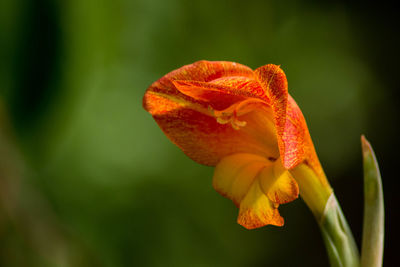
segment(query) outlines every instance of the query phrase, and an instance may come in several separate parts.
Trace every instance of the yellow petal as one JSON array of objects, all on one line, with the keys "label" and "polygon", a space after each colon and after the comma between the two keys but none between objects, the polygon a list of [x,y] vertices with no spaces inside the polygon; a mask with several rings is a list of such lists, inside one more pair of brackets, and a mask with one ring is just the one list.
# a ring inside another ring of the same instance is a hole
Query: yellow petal
[{"label": "yellow petal", "polygon": [[266,168],[261,171],[259,176],[261,188],[271,201],[281,204],[287,203],[292,201],[298,198],[299,188],[297,183],[289,172],[282,166],[281,160],[274,161],[273,168]]},{"label": "yellow petal", "polygon": [[271,170],[273,173],[274,163],[263,157],[254,154],[238,153],[223,158],[217,165],[214,173],[213,184],[214,188],[221,194],[226,197],[231,199],[240,209],[238,219],[238,223],[248,229],[252,229],[264,226],[270,224],[279,226],[283,226],[283,218],[279,215],[278,208],[279,204],[272,202],[262,190],[259,177],[264,170]]},{"label": "yellow petal", "polygon": [[255,180],[251,186],[248,192],[245,197],[240,204],[240,208],[239,215],[237,221],[238,223],[248,229],[252,229],[261,227],[269,224],[278,226],[282,226],[284,224],[284,220],[280,215],[278,209],[279,204],[274,203],[266,196],[262,190],[260,185],[259,180]]},{"label": "yellow petal", "polygon": [[297,198],[299,193],[299,189],[297,183],[283,165],[281,159],[274,160],[270,160],[258,155],[245,153],[238,153],[224,157],[217,165],[214,173],[213,182],[213,186],[219,193],[233,201],[239,208],[238,223],[246,228],[251,229],[261,227],[269,224],[279,226],[283,226],[283,219],[280,215],[278,209],[279,204],[287,203]]},{"label": "yellow petal", "polygon": [[258,174],[266,165],[271,165],[268,160],[263,157],[254,154],[238,153],[223,158],[218,164],[215,169],[213,180],[213,186],[217,192],[233,201],[238,206],[246,194],[249,190],[251,185]]}]

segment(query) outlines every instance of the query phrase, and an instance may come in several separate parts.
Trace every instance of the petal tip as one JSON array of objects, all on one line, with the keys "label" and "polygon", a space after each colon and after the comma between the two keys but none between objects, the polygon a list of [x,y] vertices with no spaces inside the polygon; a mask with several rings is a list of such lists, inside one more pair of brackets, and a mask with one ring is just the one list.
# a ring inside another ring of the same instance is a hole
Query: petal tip
[{"label": "petal tip", "polygon": [[264,214],[260,216],[257,215],[254,210],[250,209],[246,210],[246,211],[239,213],[238,219],[237,220],[238,224],[242,225],[245,228],[250,230],[253,229],[259,228],[267,225],[282,226],[284,225],[284,221],[283,217],[281,217],[278,210],[274,209],[271,215],[273,216],[268,216]]},{"label": "petal tip", "polygon": [[256,77],[260,84],[266,92],[267,92],[268,96],[276,94],[278,92],[287,93],[287,87],[288,89],[286,76],[284,72],[280,67],[280,66],[272,64],[270,64],[260,67],[255,70]]}]

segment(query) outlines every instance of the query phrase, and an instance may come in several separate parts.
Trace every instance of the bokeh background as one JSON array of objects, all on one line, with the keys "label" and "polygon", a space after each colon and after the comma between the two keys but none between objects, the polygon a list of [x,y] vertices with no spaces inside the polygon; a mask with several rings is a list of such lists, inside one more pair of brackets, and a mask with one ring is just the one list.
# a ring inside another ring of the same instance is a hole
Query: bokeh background
[{"label": "bokeh background", "polygon": [[211,188],[212,169],[192,162],[164,136],[149,114],[142,109],[142,95],[151,83],[172,70],[201,59],[236,61],[254,68],[269,63],[280,64],[287,74],[290,92],[299,104],[306,118],[319,156],[359,244],[361,239],[363,199],[362,168],[359,136],[364,133],[374,146],[381,168],[386,201],[385,266],[395,266],[397,261],[398,189],[397,185],[399,110],[399,33],[395,8],[382,2],[368,1],[314,1],[310,0],[270,1],[100,0],[30,0],[4,0],[0,7],[0,266],[296,266],[328,266],[328,261],[317,224],[301,199],[280,208],[286,224],[281,228],[271,226],[249,231],[236,224],[237,208],[228,200],[223,198]]}]

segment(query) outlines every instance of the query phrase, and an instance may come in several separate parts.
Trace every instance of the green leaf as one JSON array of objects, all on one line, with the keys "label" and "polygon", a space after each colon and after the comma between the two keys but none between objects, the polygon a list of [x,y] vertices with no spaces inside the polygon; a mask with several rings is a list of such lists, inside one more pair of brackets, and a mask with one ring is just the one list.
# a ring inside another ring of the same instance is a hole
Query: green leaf
[{"label": "green leaf", "polygon": [[363,267],[375,267],[382,266],[384,241],[384,204],[381,177],[375,155],[371,146],[364,136],[361,136],[361,140],[363,153],[364,177],[364,219],[363,232],[362,247],[361,262]]}]

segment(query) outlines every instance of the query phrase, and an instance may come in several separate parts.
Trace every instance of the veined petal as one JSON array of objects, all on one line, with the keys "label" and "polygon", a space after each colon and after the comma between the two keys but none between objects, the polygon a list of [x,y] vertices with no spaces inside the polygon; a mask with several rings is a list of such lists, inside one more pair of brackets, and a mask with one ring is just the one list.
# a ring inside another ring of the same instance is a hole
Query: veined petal
[{"label": "veined petal", "polygon": [[[249,68],[240,64],[229,62],[216,62],[200,61],[193,64],[185,66],[166,75],[151,85],[146,92],[143,101],[144,108],[151,113],[158,124],[170,140],[183,150],[192,159],[202,164],[209,165],[216,165],[220,159],[227,155],[242,152],[249,152],[267,157],[279,157],[279,151],[276,144],[276,139],[271,115],[267,108],[254,107],[258,112],[251,112],[247,106],[244,113],[237,115],[234,108],[230,114],[225,112],[221,118],[218,112],[226,109],[218,109],[224,107],[229,111],[229,106],[250,99],[245,93],[239,93],[253,88],[255,99],[262,101],[259,96],[262,89],[254,80],[254,72]],[[228,88],[228,84],[241,85],[241,90]],[[224,124],[226,119],[232,120],[233,123]],[[212,105],[220,100],[222,104]],[[247,121],[255,121],[255,123],[247,123]],[[244,130],[237,131],[240,126]],[[192,84],[196,88],[189,88]],[[239,121],[238,116],[242,116]]]},{"label": "veined petal", "polygon": [[[287,120],[285,129],[286,133],[285,132],[284,138],[288,144],[292,140],[296,140],[293,145],[293,147],[302,147],[303,154],[305,163],[312,168],[315,173],[322,183],[327,185],[329,188],[329,184],[327,180],[315,150],[307,125],[304,117],[300,109],[294,99],[289,95],[288,99],[287,116]],[[288,145],[287,150],[288,158],[292,158],[295,157],[296,153],[290,153],[290,145]],[[293,169],[293,167],[298,166],[300,162],[295,160],[287,160],[290,162],[297,162],[288,169]]]},{"label": "veined petal", "polygon": [[208,82],[185,80],[174,80],[173,83],[180,92],[197,100],[204,101],[216,109],[224,109],[236,102],[248,98],[256,98],[265,101],[267,104],[267,97],[258,82],[251,78],[240,76],[236,76],[232,77],[224,77]]},{"label": "veined petal", "polygon": [[238,118],[237,124],[240,125],[240,121],[244,121],[247,123],[238,130],[234,129],[231,123],[223,123],[208,110],[200,106],[180,101],[178,102],[150,93],[146,96],[151,97],[154,102],[149,106],[154,113],[153,117],[170,140],[183,150],[184,153],[194,160],[202,164],[207,165],[214,166],[225,156],[236,153],[250,153],[259,155],[268,158],[275,158],[279,157],[279,153],[274,132],[270,131],[271,124],[268,113],[260,109],[255,112],[250,112],[245,114]]},{"label": "veined petal", "polygon": [[[252,78],[253,79],[254,75],[253,71],[248,67],[234,62],[218,61],[201,61],[188,65],[184,66],[167,74],[155,82],[147,89],[146,93],[153,92],[168,96],[173,96],[185,99],[189,98],[180,92],[172,82],[176,80],[207,82],[226,77],[232,77],[232,76]],[[143,103],[144,108],[147,110],[148,102],[145,95]]]},{"label": "veined petal", "polygon": [[221,85],[217,85],[209,82],[189,81],[185,81],[177,80],[172,82],[180,92],[187,96],[189,96],[196,100],[204,102],[208,105],[215,109],[225,109],[234,103],[240,101],[244,100],[246,97],[242,95],[228,91],[231,89]]},{"label": "veined petal", "polygon": [[152,91],[148,91],[145,96],[146,106],[168,138],[185,152],[192,159],[202,164],[209,165],[216,165],[220,159],[228,155],[236,153],[250,153],[259,155],[268,158],[279,158],[279,153],[273,120],[272,113],[268,106],[263,100],[256,98],[249,98],[235,103],[230,107],[225,110],[214,110],[210,107],[206,107],[192,98],[185,99],[172,95],[167,95]]},{"label": "veined petal", "polygon": [[303,114],[293,99],[288,93],[287,79],[283,71],[278,65],[269,64],[255,70],[255,76],[258,81],[270,100],[270,104],[273,109],[279,148],[283,164],[286,169],[292,169],[305,160],[311,166],[321,179],[326,179],[314,148]]}]

